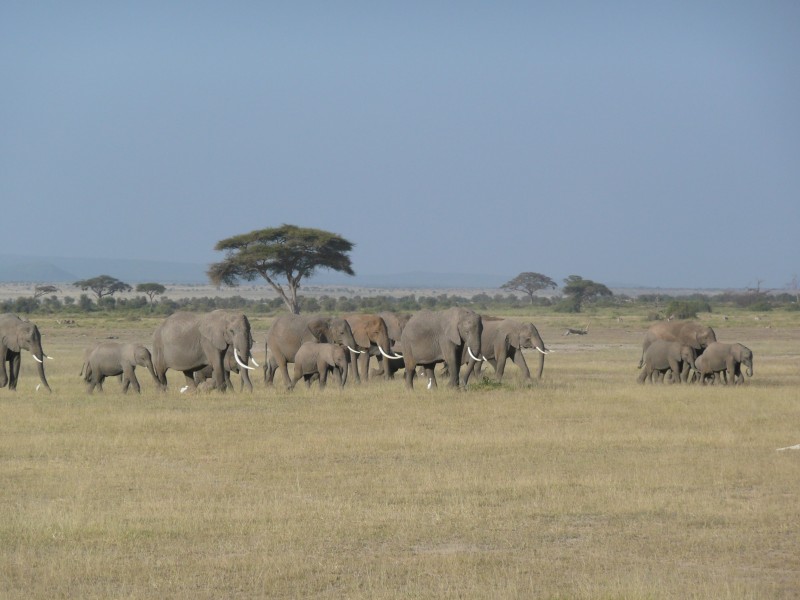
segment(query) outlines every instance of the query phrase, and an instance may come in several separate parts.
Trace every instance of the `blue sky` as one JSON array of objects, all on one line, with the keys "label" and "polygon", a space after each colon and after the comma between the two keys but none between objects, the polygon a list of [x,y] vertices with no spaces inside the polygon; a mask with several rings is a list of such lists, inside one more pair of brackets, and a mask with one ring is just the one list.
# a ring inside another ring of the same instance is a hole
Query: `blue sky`
[{"label": "blue sky", "polygon": [[134,258],[206,263],[222,258],[212,247],[220,238],[285,222],[335,231],[357,244],[351,258],[357,274],[418,271],[509,274],[536,270],[559,280],[572,273],[606,283],[672,287],[783,287],[800,268],[800,4],[791,2],[295,2],[77,2],[4,2],[0,7],[0,175],[4,252],[41,256]]}]

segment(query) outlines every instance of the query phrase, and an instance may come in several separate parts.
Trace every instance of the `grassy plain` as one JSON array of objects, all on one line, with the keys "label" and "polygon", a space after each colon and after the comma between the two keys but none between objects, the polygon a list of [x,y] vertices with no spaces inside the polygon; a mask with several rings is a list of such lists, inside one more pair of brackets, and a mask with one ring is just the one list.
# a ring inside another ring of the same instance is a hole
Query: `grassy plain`
[{"label": "grassy plain", "polygon": [[[795,598],[800,590],[800,451],[776,449],[800,443],[800,313],[777,312],[766,314],[705,315],[722,341],[741,341],[755,352],[755,376],[740,388],[635,384],[640,340],[648,324],[638,315],[592,315],[587,336],[562,336],[566,328],[584,325],[586,318],[542,313],[533,317],[550,349],[543,379],[526,388],[510,364],[505,385],[477,385],[464,392],[404,388],[401,380],[337,389],[266,390],[258,380],[254,394],[178,394],[180,378],[170,371],[171,390],[161,395],[140,369],[143,394],[122,396],[115,380],[106,381],[106,393],[87,396],[78,375],[83,347],[108,335],[148,342],[159,319],[129,320],[81,316],[73,328],[40,317],[52,394],[35,391],[37,377],[30,357],[25,357],[18,391],[0,389],[0,598],[60,598]],[[254,320],[259,363],[269,319]]]}]

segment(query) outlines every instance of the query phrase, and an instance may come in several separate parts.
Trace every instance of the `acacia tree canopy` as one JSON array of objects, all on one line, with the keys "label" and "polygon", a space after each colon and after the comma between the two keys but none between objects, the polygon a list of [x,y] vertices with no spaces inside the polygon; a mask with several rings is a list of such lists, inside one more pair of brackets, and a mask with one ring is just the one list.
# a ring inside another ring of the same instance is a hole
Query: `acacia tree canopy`
[{"label": "acacia tree canopy", "polygon": [[166,287],[161,284],[152,282],[150,283],[140,283],[136,285],[135,291],[137,292],[146,294],[149,297],[151,305],[152,303],[153,305],[155,296],[159,295],[163,295],[166,291]]},{"label": "acacia tree canopy", "polygon": [[524,292],[528,295],[532,305],[534,301],[534,295],[537,291],[548,288],[557,288],[557,284],[549,276],[534,272],[522,272],[516,277],[502,285],[501,289]]},{"label": "acacia tree canopy", "polygon": [[[355,245],[339,235],[322,230],[284,224],[280,227],[257,230],[221,240],[215,246],[215,250],[226,252],[224,260],[210,265],[207,273],[212,284],[234,286],[241,280],[251,281],[260,276],[272,286],[292,313],[299,314],[297,292],[303,279],[311,276],[319,269],[330,269],[350,275],[355,275],[348,254]],[[280,277],[286,279],[286,290],[279,281]]]},{"label": "acacia tree canopy", "polygon": [[76,281],[73,285],[85,291],[90,290],[94,293],[98,301],[105,296],[112,296],[117,292],[125,292],[133,290],[131,286],[115,278],[108,275],[102,275],[88,279]]},{"label": "acacia tree canopy", "polygon": [[571,298],[574,304],[575,312],[580,312],[584,303],[589,302],[601,296],[614,296],[609,288],[603,284],[595,282],[591,280],[585,279],[577,275],[571,275],[564,280],[563,294]]}]

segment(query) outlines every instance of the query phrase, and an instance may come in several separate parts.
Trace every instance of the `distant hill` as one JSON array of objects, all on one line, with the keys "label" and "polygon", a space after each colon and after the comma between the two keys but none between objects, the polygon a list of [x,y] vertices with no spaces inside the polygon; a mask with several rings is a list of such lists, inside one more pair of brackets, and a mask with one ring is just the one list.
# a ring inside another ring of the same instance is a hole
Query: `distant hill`
[{"label": "distant hill", "polygon": [[[168,284],[207,284],[207,264],[125,259],[51,257],[35,257],[6,254],[0,254],[0,283],[57,283],[70,282],[106,274],[131,284],[146,282],[158,282]],[[352,277],[334,272],[322,271],[306,282],[313,285],[350,285],[360,287],[393,288],[497,288],[513,276],[507,275],[410,272],[391,274],[356,275]]]},{"label": "distant hill", "polygon": [[0,282],[44,283],[70,282],[105,274],[112,276],[131,284],[146,282],[176,283],[187,284],[208,282],[205,272],[208,265],[157,261],[96,258],[43,257],[35,257],[0,254]]}]

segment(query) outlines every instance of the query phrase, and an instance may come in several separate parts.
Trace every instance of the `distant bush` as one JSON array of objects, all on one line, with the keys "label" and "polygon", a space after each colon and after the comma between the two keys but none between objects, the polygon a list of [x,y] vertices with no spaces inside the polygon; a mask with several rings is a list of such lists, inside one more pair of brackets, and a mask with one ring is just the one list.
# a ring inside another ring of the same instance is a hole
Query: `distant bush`
[{"label": "distant bush", "polygon": [[708,302],[703,300],[671,300],[666,308],[666,314],[678,319],[686,319],[697,318],[699,312],[711,312],[711,308]]}]

